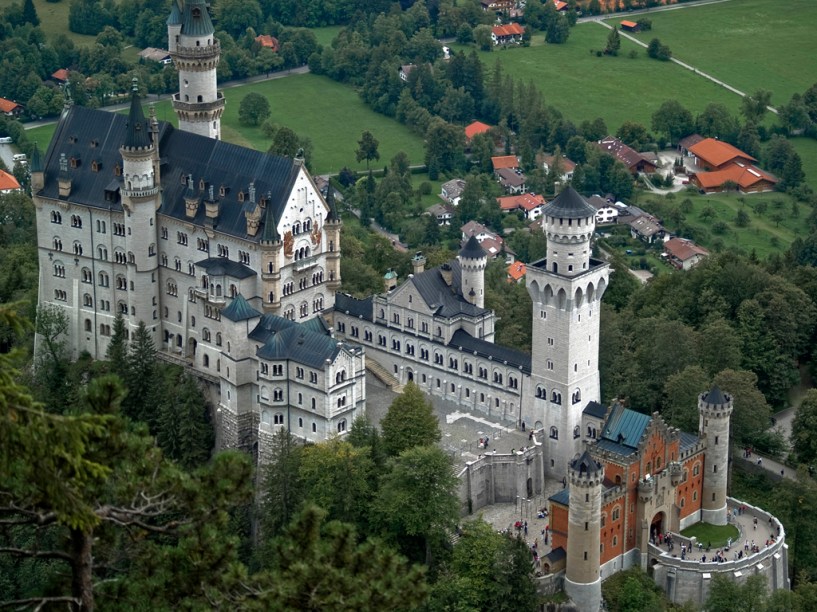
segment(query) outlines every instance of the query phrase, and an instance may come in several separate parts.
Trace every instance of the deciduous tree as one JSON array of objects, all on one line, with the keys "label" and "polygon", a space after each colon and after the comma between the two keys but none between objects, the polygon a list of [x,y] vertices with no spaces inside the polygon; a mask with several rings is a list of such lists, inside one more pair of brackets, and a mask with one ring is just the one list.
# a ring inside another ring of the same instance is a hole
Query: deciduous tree
[{"label": "deciduous tree", "polygon": [[405,387],[403,391],[391,404],[386,415],[380,423],[383,436],[383,446],[388,455],[396,456],[413,447],[432,444],[440,440],[441,434],[437,418],[434,414],[431,402],[415,383],[409,382]]}]

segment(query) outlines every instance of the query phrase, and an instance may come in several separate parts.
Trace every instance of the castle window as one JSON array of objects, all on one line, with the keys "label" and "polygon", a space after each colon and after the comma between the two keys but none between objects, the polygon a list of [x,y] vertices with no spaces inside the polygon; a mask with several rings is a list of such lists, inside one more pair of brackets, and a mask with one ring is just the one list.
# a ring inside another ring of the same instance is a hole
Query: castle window
[{"label": "castle window", "polygon": [[82,268],[81,273],[81,281],[84,283],[92,283],[93,279],[92,273],[90,269],[86,268]]},{"label": "castle window", "polygon": [[312,432],[315,433],[317,432],[317,426],[315,422],[313,422],[312,425]]},{"label": "castle window", "polygon": [[61,252],[63,249],[62,243],[61,239],[55,237],[53,240],[53,249]]},{"label": "castle window", "polygon": [[346,431],[346,421],[347,420],[343,419],[337,423],[337,430],[340,434],[341,433]]},{"label": "castle window", "polygon": [[558,439],[558,429],[554,426],[553,425],[550,429],[550,438],[555,440]]},{"label": "castle window", "polygon": [[303,418],[299,417],[298,420],[298,424],[299,428],[303,428]]},{"label": "castle window", "polygon": [[551,402],[558,405],[561,405],[561,394],[556,392],[557,391],[553,391],[551,397]]},{"label": "castle window", "polygon": [[283,401],[283,390],[280,388],[275,388],[273,392],[273,401]]},{"label": "castle window", "polygon": [[[91,295],[87,293],[83,295],[83,305],[86,307],[92,307],[93,305],[93,300]],[[89,331],[91,330],[86,330]]]},{"label": "castle window", "polygon": [[612,520],[614,521],[618,521],[620,517],[620,508],[621,507],[617,506],[613,509],[612,516]]},{"label": "castle window", "polygon": [[53,266],[53,276],[61,278],[65,278],[65,266],[60,263],[55,263]]},{"label": "castle window", "polygon": [[284,423],[284,415],[281,413],[276,413],[274,416],[274,424],[277,425],[283,425]]},{"label": "castle window", "polygon": [[580,437],[580,428],[581,427],[577,426],[575,428],[574,426],[573,438],[575,439]]},{"label": "castle window", "polygon": [[209,368],[209,356],[205,354],[203,357],[203,365],[205,368]]},{"label": "castle window", "polygon": [[104,272],[100,272],[98,275],[98,282],[99,286],[106,287],[110,286],[109,285],[109,278],[108,274]]},{"label": "castle window", "polygon": [[51,214],[51,222],[57,224],[61,224],[62,221],[60,212],[56,211],[52,211]]},{"label": "castle window", "polygon": [[118,177],[122,175],[122,169],[121,164],[117,163],[114,168],[114,175]]},{"label": "castle window", "polygon": [[581,394],[580,390],[576,390],[572,395],[572,404],[576,404],[581,402]]}]

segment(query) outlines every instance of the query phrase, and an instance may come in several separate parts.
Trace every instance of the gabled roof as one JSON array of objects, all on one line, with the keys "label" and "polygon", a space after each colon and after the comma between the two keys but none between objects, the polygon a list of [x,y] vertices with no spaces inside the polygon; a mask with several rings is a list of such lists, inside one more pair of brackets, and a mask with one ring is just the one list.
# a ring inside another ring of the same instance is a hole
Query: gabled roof
[{"label": "gabled roof", "polygon": [[664,248],[667,253],[681,261],[685,261],[699,255],[704,256],[710,254],[707,250],[695,244],[691,240],[675,237],[664,243]]},{"label": "gabled roof", "polygon": [[635,450],[644,432],[651,420],[650,416],[616,405],[611,412],[605,424],[601,434],[601,439]]},{"label": "gabled roof", "polygon": [[69,72],[66,68],[61,68],[54,72],[51,76],[52,79],[63,81],[68,81],[69,77]]},{"label": "gabled roof", "polygon": [[362,299],[355,298],[348,294],[337,292],[335,298],[334,310],[340,312],[344,312],[352,316],[358,317],[369,322],[373,320],[373,300],[372,296]]},{"label": "gabled roof", "polygon": [[654,164],[636,151],[618,139],[612,136],[608,136],[595,144],[601,151],[614,157],[623,163],[631,170],[639,164],[642,163]]},{"label": "gabled roof", "polygon": [[[576,166],[575,162],[566,157],[562,156],[559,161],[559,164],[563,173],[570,173],[574,171]],[[556,159],[554,155],[545,155],[541,157],[541,163],[546,164],[550,168],[554,163]]]},{"label": "gabled roof", "polygon": [[689,150],[692,146],[704,140],[704,137],[699,134],[695,133],[685,137],[679,140],[678,144],[681,148]]},{"label": "gabled roof", "polygon": [[757,161],[755,158],[730,144],[713,138],[706,138],[688,148],[689,151],[698,158],[711,166],[718,167],[736,158],[742,158],[751,161]]},{"label": "gabled roof", "polygon": [[635,231],[642,236],[647,237],[653,236],[663,230],[661,225],[646,215],[642,215],[634,218],[628,221],[628,225]]},{"label": "gabled roof", "polygon": [[582,413],[592,417],[599,418],[603,418],[606,414],[607,410],[605,406],[598,402],[594,401],[589,401]]},{"label": "gabled roof", "polygon": [[460,328],[453,334],[448,346],[462,350],[498,362],[519,368],[521,372],[528,374],[531,372],[531,358],[530,354],[480,339],[475,338]]},{"label": "gabled roof", "polygon": [[479,121],[475,121],[465,127],[465,135],[468,140],[472,139],[475,135],[488,132],[494,127]]},{"label": "gabled roof", "polygon": [[502,184],[514,187],[520,187],[525,184],[526,178],[524,174],[519,173],[515,170],[510,168],[499,168],[496,172],[499,179]]},{"label": "gabled roof", "polygon": [[429,207],[427,212],[432,215],[437,217],[453,216],[453,210],[449,205],[437,203]]},{"label": "gabled roof", "polygon": [[0,170],[0,191],[16,190],[20,189],[20,185],[16,178],[11,174],[5,171]]},{"label": "gabled roof", "polygon": [[740,189],[747,189],[755,185],[760,182],[765,181],[774,184],[778,182],[777,178],[773,175],[753,165],[747,165],[743,163],[735,161],[719,170],[708,172],[698,172],[693,175],[702,188],[709,189],[721,187],[728,181],[734,182]]},{"label": "gabled roof", "polygon": [[500,197],[498,197],[497,201],[502,211],[512,211],[520,208],[528,212],[545,204],[545,198],[541,195],[530,193]]},{"label": "gabled roof", "polygon": [[493,26],[492,32],[495,36],[499,37],[518,36],[524,34],[524,28],[520,25],[516,23],[509,23],[511,24]]},{"label": "gabled roof", "polygon": [[275,52],[279,51],[279,43],[278,39],[270,35],[265,35],[264,34],[256,36],[255,41],[259,43],[263,48],[268,48]]},{"label": "gabled roof", "polygon": [[494,171],[496,171],[502,168],[509,168],[514,169],[519,167],[519,162],[518,158],[514,155],[508,155],[506,156],[500,156],[492,157],[491,159]]},{"label": "gabled roof", "polygon": [[20,104],[4,98],[0,98],[0,112],[7,113],[13,112],[16,108],[23,108]]},{"label": "gabled roof", "polygon": [[519,261],[515,261],[508,266],[507,273],[510,278],[515,281],[518,281],[525,276],[526,272],[526,266],[523,262]]},{"label": "gabled roof", "polygon": [[445,281],[439,267],[434,268],[413,276],[407,282],[413,283],[418,292],[429,308],[435,315],[449,318],[461,315],[474,317],[486,315],[490,311],[470,303],[463,297],[461,289],[461,270],[459,261],[453,259],[449,264],[452,271],[452,282],[450,287]]},{"label": "gabled roof", "polygon": [[591,217],[595,217],[596,209],[585,200],[572,186],[568,185],[561,193],[544,208],[542,212],[544,216],[565,219],[575,219]]},{"label": "gabled roof", "polygon": [[[310,367],[322,369],[326,363],[334,361],[344,344],[339,342],[329,336],[315,332],[297,323],[291,322],[291,326],[283,326],[277,331],[272,332],[262,347],[258,349],[257,356],[266,360],[291,360]],[[266,317],[275,315],[264,315]]]},{"label": "gabled roof", "polygon": [[142,58],[157,62],[162,62],[171,57],[168,50],[157,48],[151,47],[147,47],[139,52],[138,56]]},{"label": "gabled roof", "polygon": [[[213,226],[202,205],[194,218],[187,218],[184,199],[188,186],[180,178],[193,174],[195,192],[203,199],[207,192],[198,192],[200,180],[215,187],[215,197],[220,206],[216,227],[218,231],[253,242],[258,242],[271,231],[275,232],[275,225],[280,219],[301,167],[291,159],[271,155],[222,141],[175,129],[169,123],[159,122],[159,152],[161,156],[162,202],[158,212],[200,227]],[[60,199],[57,181],[60,154],[87,161],[67,170],[72,182],[70,201],[93,208],[121,210],[121,202],[106,200],[105,193],[113,183],[121,183],[122,178],[115,175],[114,168],[121,163],[120,146],[125,144],[128,116],[73,105],[61,118],[43,161],[44,186],[40,194],[45,198]],[[254,183],[257,194],[270,194],[262,226],[256,236],[248,236],[244,208],[247,203],[238,201],[238,192],[246,192],[249,183]],[[91,159],[102,159],[102,169],[96,173],[92,168]],[[221,185],[227,188],[224,197],[218,195]]]},{"label": "gabled roof", "polygon": [[222,316],[234,322],[260,317],[261,313],[254,309],[244,297],[239,293],[226,308],[222,309]]},{"label": "gabled roof", "polygon": [[694,447],[700,441],[697,435],[696,435],[681,431],[680,434],[680,446],[679,450],[682,453]]}]

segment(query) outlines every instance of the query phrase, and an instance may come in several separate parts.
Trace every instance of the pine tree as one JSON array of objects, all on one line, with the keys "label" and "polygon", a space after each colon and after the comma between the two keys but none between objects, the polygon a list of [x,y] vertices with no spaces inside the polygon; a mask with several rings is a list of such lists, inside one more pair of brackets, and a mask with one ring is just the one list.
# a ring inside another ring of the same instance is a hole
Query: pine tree
[{"label": "pine tree", "polygon": [[620,49],[621,43],[620,36],[617,28],[614,26],[610,32],[607,39],[607,43],[604,52],[609,55],[617,56]]},{"label": "pine tree", "polygon": [[36,27],[41,23],[38,16],[34,5],[33,0],[24,0],[22,17],[24,23],[29,23]]},{"label": "pine tree", "polygon": [[110,364],[111,372],[118,375],[124,380],[126,377],[127,365],[128,345],[124,320],[120,313],[118,314],[114,323],[112,337],[106,352],[106,359]]},{"label": "pine tree", "polygon": [[139,421],[145,422],[149,425],[152,432],[156,432],[157,408],[156,404],[158,383],[158,370],[156,362],[156,350],[150,333],[142,321],[134,334],[128,351],[126,363],[125,381],[128,392],[122,405],[123,413],[130,418]]},{"label": "pine tree", "polygon": [[173,366],[167,370],[162,382],[163,390],[157,395],[163,399],[158,407],[158,413],[156,421],[156,435],[157,443],[166,455],[182,466],[190,470],[202,466],[209,458],[214,444],[214,432],[209,418],[206,400],[195,379],[178,367]]}]

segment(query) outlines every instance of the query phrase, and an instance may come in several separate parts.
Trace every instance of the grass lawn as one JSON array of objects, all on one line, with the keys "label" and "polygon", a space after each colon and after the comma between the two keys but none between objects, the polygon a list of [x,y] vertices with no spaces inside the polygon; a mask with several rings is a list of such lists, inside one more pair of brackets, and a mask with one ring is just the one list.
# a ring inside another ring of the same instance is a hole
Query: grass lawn
[{"label": "grass lawn", "polygon": [[681,531],[681,535],[689,538],[694,537],[705,546],[711,546],[713,548],[720,548],[727,544],[728,538],[732,537],[732,542],[736,542],[739,537],[739,531],[737,527],[729,524],[721,526],[712,525],[704,522],[699,522]]},{"label": "grass lawn", "polygon": [[[657,37],[672,50],[674,57],[687,62],[745,92],[750,93],[762,88],[773,92],[772,102],[774,106],[788,102],[793,93],[802,92],[817,81],[817,63],[814,59],[815,51],[815,25],[817,21],[817,3],[812,0],[735,0],[710,5],[651,13],[648,18],[652,20],[652,30],[635,35],[646,43]],[[612,24],[621,22],[619,18],[608,20]]]},{"label": "grass lawn", "polygon": [[817,192],[817,140],[810,138],[800,137],[790,139],[794,147],[800,156],[802,161],[802,167],[806,176],[806,180],[813,189]]},{"label": "grass lawn", "polygon": [[[40,20],[40,27],[50,40],[61,34],[66,34],[75,44],[86,46],[93,44],[95,40],[95,36],[77,34],[69,31],[68,26],[68,17],[70,5],[70,0],[63,0],[55,3],[51,3],[44,0],[34,0],[35,9]],[[22,5],[22,0],[0,0],[0,11],[4,11],[8,7],[15,3]]]},{"label": "grass lawn", "polygon": [[332,41],[336,38],[338,34],[345,26],[329,26],[310,29],[314,33],[319,44],[323,46],[330,46]]},{"label": "grass lawn", "polygon": [[[488,78],[496,61],[500,61],[506,73],[523,82],[533,81],[541,90],[547,103],[561,110],[565,116],[576,123],[603,117],[610,132],[615,132],[624,121],[636,121],[650,128],[652,114],[668,99],[678,100],[695,115],[711,102],[723,103],[735,113],[739,107],[740,97],[672,63],[653,60],[646,56],[646,50],[623,38],[619,57],[596,57],[590,50],[604,48],[609,30],[598,23],[582,23],[573,27],[566,45],[540,45],[543,34],[535,33],[532,47],[480,52]],[[634,48],[638,54],[634,60],[626,56]]]},{"label": "grass lawn", "polygon": [[[753,249],[761,260],[771,253],[785,251],[797,236],[806,236],[807,230],[803,221],[808,212],[806,204],[799,204],[798,215],[794,216],[791,197],[780,193],[773,193],[745,195],[732,193],[726,194],[696,195],[682,192],[676,195],[673,204],[678,204],[688,197],[693,203],[693,211],[685,215],[684,224],[703,232],[695,236],[696,242],[711,250],[742,250],[749,254]],[[749,216],[750,221],[748,227],[738,227],[735,222],[737,212],[742,208]],[[646,195],[639,205],[649,211],[654,210],[650,203],[656,200],[656,196]],[[722,234],[715,233],[712,228],[719,221],[725,222],[728,226]],[[753,208],[760,202],[766,203],[767,210],[760,215]],[[672,231],[677,229],[665,214],[664,223]],[[708,218],[702,213],[709,207],[714,213],[714,217]],[[774,217],[780,215],[779,220]]]}]

